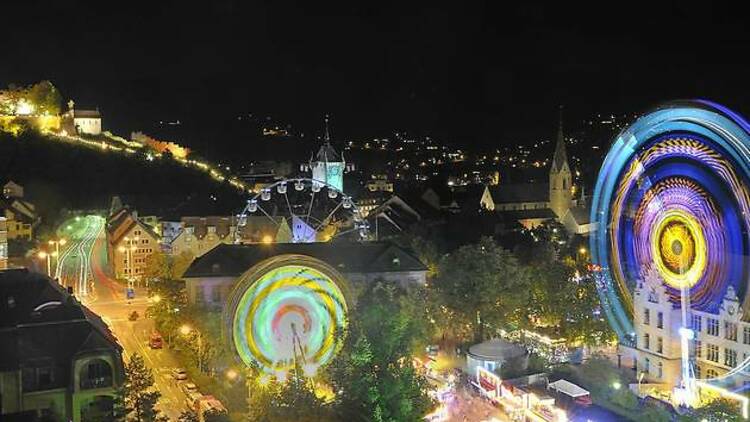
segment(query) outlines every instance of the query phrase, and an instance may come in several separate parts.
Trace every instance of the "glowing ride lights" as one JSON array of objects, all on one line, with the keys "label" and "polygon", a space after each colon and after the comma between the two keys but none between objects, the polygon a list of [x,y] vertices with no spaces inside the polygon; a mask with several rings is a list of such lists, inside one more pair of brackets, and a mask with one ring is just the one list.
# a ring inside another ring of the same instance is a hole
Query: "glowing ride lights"
[{"label": "glowing ride lights", "polygon": [[231,295],[224,316],[228,331],[231,335],[231,347],[245,365],[259,367],[267,374],[272,374],[279,380],[284,381],[288,373],[299,368],[307,378],[314,376],[318,368],[329,363],[342,345],[347,330],[347,305],[343,288],[343,280],[336,271],[319,261],[307,257],[286,255],[272,258],[257,265],[243,275]]},{"label": "glowing ride lights", "polygon": [[[729,286],[737,292],[746,292],[746,275],[749,270],[750,242],[746,239],[750,226],[750,196],[747,189],[750,184],[750,125],[741,117],[720,105],[706,101],[692,101],[667,104],[641,117],[618,136],[603,163],[594,193],[591,218],[598,230],[590,240],[591,262],[597,271],[597,287],[605,314],[623,344],[635,345],[632,290],[645,271],[654,270],[663,282],[671,301],[682,308],[682,322],[680,332],[683,364],[681,386],[674,391],[677,403],[696,404],[696,387],[719,380],[694,380],[689,344],[694,332],[687,329],[690,309],[717,313]],[[727,378],[748,365],[746,361],[720,378]]]}]

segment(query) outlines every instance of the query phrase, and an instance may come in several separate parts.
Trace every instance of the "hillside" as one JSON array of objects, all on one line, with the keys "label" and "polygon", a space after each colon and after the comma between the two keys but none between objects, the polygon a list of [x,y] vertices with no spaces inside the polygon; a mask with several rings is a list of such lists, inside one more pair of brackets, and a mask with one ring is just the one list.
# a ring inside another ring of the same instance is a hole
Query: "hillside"
[{"label": "hillside", "polygon": [[125,202],[138,208],[142,214],[155,213],[161,215],[216,213],[226,214],[235,212],[242,207],[244,196],[235,188],[225,182],[219,182],[199,169],[187,167],[166,156],[150,161],[140,154],[128,155],[112,151],[95,149],[54,140],[32,131],[28,131],[16,137],[0,132],[0,180],[11,179],[25,185],[27,198],[36,204],[40,215],[48,222],[55,217],[62,208],[77,209],[107,208],[112,195],[121,195]]}]

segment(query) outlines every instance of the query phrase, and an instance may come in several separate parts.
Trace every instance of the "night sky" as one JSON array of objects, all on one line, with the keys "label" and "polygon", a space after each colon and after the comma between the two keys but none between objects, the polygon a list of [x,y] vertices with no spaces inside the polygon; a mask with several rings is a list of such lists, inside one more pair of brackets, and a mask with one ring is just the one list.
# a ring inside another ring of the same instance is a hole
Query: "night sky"
[{"label": "night sky", "polygon": [[403,1],[390,6],[381,2],[353,3],[223,0],[200,2],[200,7],[181,1],[119,2],[87,2],[71,0],[50,2],[14,2],[3,6],[0,72],[0,85],[49,79],[81,106],[100,106],[107,127],[123,135],[162,119],[205,120],[207,127],[244,113],[268,114],[305,130],[319,132],[323,113],[333,114],[335,134],[341,138],[383,136],[394,130],[406,130],[469,145],[489,146],[550,135],[554,128],[556,104],[565,104],[567,117],[580,120],[598,112],[638,112],[664,100],[699,96],[719,101],[747,115],[750,33],[739,11],[705,2],[698,7],[680,1],[665,5],[599,2],[596,7],[561,1],[549,7],[537,2],[452,2],[447,6],[416,6]]}]

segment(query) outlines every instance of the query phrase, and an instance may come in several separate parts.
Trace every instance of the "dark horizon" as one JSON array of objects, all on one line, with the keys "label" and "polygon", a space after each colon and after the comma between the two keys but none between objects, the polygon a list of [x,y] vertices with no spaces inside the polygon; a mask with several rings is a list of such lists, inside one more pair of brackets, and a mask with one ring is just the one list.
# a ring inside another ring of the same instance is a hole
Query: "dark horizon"
[{"label": "dark horizon", "polygon": [[[118,9],[76,0],[63,3],[6,6],[7,13],[33,18],[33,23],[18,18],[6,23],[6,61],[0,69],[0,83],[26,84],[47,78],[59,87],[65,99],[74,98],[80,106],[100,106],[106,127],[124,136],[162,120],[205,121],[206,128],[247,113],[272,116],[310,134],[322,134],[322,115],[330,112],[336,139],[363,139],[386,135],[397,130],[435,137],[461,146],[484,148],[505,144],[553,137],[559,103],[565,105],[567,121],[573,123],[600,113],[638,113],[667,100],[701,97],[717,101],[747,115],[750,107],[743,103],[749,64],[743,52],[750,38],[738,13],[704,3],[699,12],[681,3],[606,10],[577,5],[496,5],[475,3],[438,7],[407,5],[374,7],[349,4],[266,3],[254,5],[225,0],[196,9],[177,2],[121,4]],[[231,140],[202,139],[199,143],[215,148],[229,148]]]}]

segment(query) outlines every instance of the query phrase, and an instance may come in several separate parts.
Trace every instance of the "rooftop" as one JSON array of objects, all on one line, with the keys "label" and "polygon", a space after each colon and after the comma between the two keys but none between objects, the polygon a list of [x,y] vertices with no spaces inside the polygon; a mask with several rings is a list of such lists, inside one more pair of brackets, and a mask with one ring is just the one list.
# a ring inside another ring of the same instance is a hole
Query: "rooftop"
[{"label": "rooftop", "polygon": [[316,243],[282,243],[237,245],[221,244],[194,261],[185,273],[184,278],[207,277],[237,277],[253,266],[270,257],[285,254],[295,254],[304,255],[319,259],[336,268],[343,273],[366,273],[408,271],[427,271],[425,265],[418,260],[411,251],[387,242],[320,242]]}]

